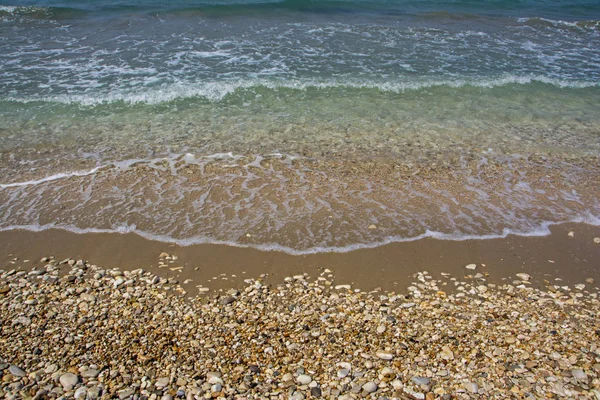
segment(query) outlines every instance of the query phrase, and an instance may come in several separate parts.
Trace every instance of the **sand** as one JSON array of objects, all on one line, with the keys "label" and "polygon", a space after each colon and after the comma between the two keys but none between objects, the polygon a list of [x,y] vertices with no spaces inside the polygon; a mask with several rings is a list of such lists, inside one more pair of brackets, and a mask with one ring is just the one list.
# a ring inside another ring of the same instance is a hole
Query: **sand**
[{"label": "sand", "polygon": [[[533,285],[546,286],[545,280],[555,284],[577,284],[591,278],[600,283],[600,246],[592,240],[600,235],[600,227],[583,224],[564,224],[551,227],[552,235],[540,237],[524,237],[512,235],[502,239],[451,241],[428,238],[412,242],[395,243],[371,249],[363,249],[345,253],[327,253],[297,256],[278,252],[268,252],[245,248],[208,244],[184,247],[145,239],[135,234],[76,234],[60,230],[50,230],[41,232],[19,231],[0,232],[0,262],[9,267],[12,259],[31,260],[26,265],[37,266],[41,258],[52,255],[58,259],[69,257],[86,260],[109,268],[116,267],[126,270],[142,268],[165,277],[177,278],[191,296],[196,296],[198,284],[215,290],[243,287],[243,279],[263,277],[264,281],[271,284],[281,283],[286,276],[305,273],[314,277],[327,268],[335,273],[335,284],[350,284],[366,291],[376,290],[404,292],[417,272],[426,271],[436,277],[445,272],[457,276],[484,274],[490,282],[510,282],[517,273],[524,272],[532,276]],[[165,266],[159,267],[159,255],[164,252],[177,256],[176,260],[165,261]],[[469,264],[477,264],[476,270],[469,270],[464,267]]]}]

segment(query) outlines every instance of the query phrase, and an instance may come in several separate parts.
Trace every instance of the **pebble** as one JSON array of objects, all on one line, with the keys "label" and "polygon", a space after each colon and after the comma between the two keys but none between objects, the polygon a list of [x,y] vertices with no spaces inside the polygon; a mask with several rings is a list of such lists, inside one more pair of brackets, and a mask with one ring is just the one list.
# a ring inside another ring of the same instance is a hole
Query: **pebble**
[{"label": "pebble", "polygon": [[83,386],[82,386],[75,391],[74,396],[75,399],[85,399],[87,395],[87,387]]},{"label": "pebble", "polygon": [[440,358],[446,360],[450,360],[454,359],[454,355],[451,349],[446,345],[445,344],[442,348],[442,349],[438,354]]},{"label": "pebble", "polygon": [[430,379],[426,377],[416,376],[412,378],[412,381],[417,385],[427,385],[430,383]]},{"label": "pebble", "polygon": [[348,369],[342,368],[337,371],[337,377],[341,379],[347,377],[350,371]]},{"label": "pebble", "polygon": [[376,383],[371,381],[366,383],[361,388],[367,393],[373,393],[378,390],[378,387]]},{"label": "pebble", "polygon": [[78,376],[72,373],[66,373],[62,375],[61,375],[59,379],[60,382],[64,389],[68,391],[69,390],[73,389],[73,388],[79,381],[79,380]]},{"label": "pebble", "polygon": [[99,372],[97,369],[89,368],[91,369],[87,369],[79,373],[84,378],[95,378],[98,376]]},{"label": "pebble", "polygon": [[392,360],[394,357],[392,353],[385,351],[377,351],[376,354],[377,357],[383,360]]},{"label": "pebble", "polygon": [[10,365],[8,369],[9,373],[16,377],[25,377],[26,375],[25,371],[24,371],[20,368],[14,365]]},{"label": "pebble", "polygon": [[465,383],[464,388],[468,391],[474,394],[477,394],[479,389],[478,385],[476,383],[472,382],[467,382],[469,383]]},{"label": "pebble", "polygon": [[477,264],[469,264],[465,266],[465,268],[471,270],[475,270],[477,266],[475,265]]},{"label": "pebble", "polygon": [[312,380],[313,379],[309,376],[305,374],[302,374],[297,377],[297,381],[302,385],[308,385]]},{"label": "pebble", "polygon": [[593,240],[594,243],[596,244],[600,244],[600,237],[595,237]]},{"label": "pebble", "polygon": [[572,369],[571,372],[572,376],[576,379],[580,381],[587,381],[588,379],[588,377],[586,373],[581,369]]},{"label": "pebble", "polygon": [[166,386],[169,385],[170,381],[170,378],[166,377],[164,377],[157,379],[155,385],[157,388],[161,388]]},{"label": "pebble", "polygon": [[523,281],[529,281],[530,279],[530,275],[525,273],[517,273],[516,276]]}]

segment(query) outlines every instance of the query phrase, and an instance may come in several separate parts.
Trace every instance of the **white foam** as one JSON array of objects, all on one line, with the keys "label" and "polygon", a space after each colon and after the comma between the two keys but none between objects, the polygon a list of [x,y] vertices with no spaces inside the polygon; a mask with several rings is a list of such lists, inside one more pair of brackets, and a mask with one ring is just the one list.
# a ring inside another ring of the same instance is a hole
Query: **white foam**
[{"label": "white foam", "polygon": [[8,183],[0,183],[0,189],[16,187],[30,186],[71,177],[79,177],[84,176],[91,175],[95,173],[103,167],[96,167],[89,170],[81,171],[75,171],[71,172],[54,174],[40,179],[27,181]]},{"label": "white foam", "polygon": [[52,224],[38,225],[15,225],[4,227],[0,227],[0,231],[27,230],[25,231],[39,232],[54,229],[80,234],[135,234],[148,240],[173,244],[184,247],[205,244],[222,245],[243,248],[250,248],[267,252],[280,252],[292,255],[305,255],[325,253],[346,253],[363,249],[371,249],[395,243],[412,242],[427,239],[432,239],[448,241],[486,240],[503,239],[511,235],[526,237],[538,237],[549,236],[551,232],[550,227],[567,223],[583,223],[595,226],[600,226],[600,216],[587,215],[563,221],[544,221],[535,228],[525,231],[509,229],[504,229],[501,233],[477,235],[473,234],[451,234],[433,231],[427,231],[422,234],[412,237],[405,237],[391,236],[376,242],[351,244],[344,246],[317,246],[304,249],[296,249],[276,244],[247,244],[231,241],[215,240],[211,238],[201,236],[179,239],[166,235],[159,235],[137,229],[136,225],[120,225],[112,229],[90,228],[81,228],[71,225]]},{"label": "white foam", "polygon": [[522,85],[541,83],[555,86],[561,88],[571,88],[578,89],[594,87],[600,87],[600,81],[567,80],[555,78],[543,75],[518,75],[506,74],[495,78],[452,79],[413,81],[383,81],[350,79],[341,81],[337,80],[297,79],[288,80],[260,78],[216,81],[199,83],[181,82],[154,88],[148,88],[142,91],[129,92],[125,90],[117,91],[106,94],[65,94],[50,96],[30,96],[26,97],[8,96],[4,100],[24,103],[39,102],[56,102],[64,104],[78,104],[86,106],[91,106],[121,102],[132,105],[137,104],[160,104],[188,98],[204,98],[210,101],[217,102],[236,91],[262,87],[272,90],[287,89],[302,91],[310,89],[330,89],[334,88],[365,89],[375,89],[385,92],[401,93],[407,91],[411,91],[444,86],[455,88],[468,87],[491,88],[515,84]]}]

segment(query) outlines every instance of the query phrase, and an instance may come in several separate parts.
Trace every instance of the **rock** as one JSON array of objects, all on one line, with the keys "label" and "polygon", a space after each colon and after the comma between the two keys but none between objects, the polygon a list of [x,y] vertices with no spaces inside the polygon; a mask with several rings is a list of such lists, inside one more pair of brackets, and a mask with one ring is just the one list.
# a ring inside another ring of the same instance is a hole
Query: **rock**
[{"label": "rock", "polygon": [[73,389],[75,385],[79,382],[79,380],[78,376],[72,373],[66,373],[62,375],[61,375],[59,379],[60,382],[64,389],[64,390],[68,391]]},{"label": "rock", "polygon": [[377,333],[380,334],[384,333],[386,329],[385,325],[379,325],[377,328]]},{"label": "rock", "polygon": [[343,290],[341,289],[350,290],[351,288],[351,286],[346,284],[344,285],[336,285],[335,288],[337,290]]},{"label": "rock", "polygon": [[129,398],[130,397],[135,393],[133,389],[131,388],[127,388],[118,392],[117,391],[119,400],[124,400]]},{"label": "rock", "polygon": [[211,392],[213,393],[217,393],[221,392],[222,388],[222,385],[219,383],[218,383],[211,386]]},{"label": "rock", "polygon": [[582,370],[580,369],[572,369],[571,372],[572,376],[576,379],[583,382],[587,382],[588,378],[587,374]]},{"label": "rock", "polygon": [[228,305],[234,302],[235,302],[236,298],[232,296],[226,296],[220,299],[220,304],[223,305]]},{"label": "rock", "polygon": [[516,338],[513,336],[509,336],[505,338],[505,342],[508,344],[512,344],[516,342]]},{"label": "rock", "polygon": [[416,385],[429,385],[430,381],[430,379],[426,377],[413,377],[412,380]]},{"label": "rock", "polygon": [[364,391],[367,393],[373,393],[378,390],[378,388],[377,384],[371,381],[366,383],[362,386],[363,391]]},{"label": "rock", "polygon": [[384,367],[381,371],[380,374],[383,378],[384,381],[390,381],[396,378],[396,374],[392,369],[388,367]]},{"label": "rock", "polygon": [[14,365],[10,365],[8,369],[9,373],[16,377],[25,377],[27,374],[20,368]]},{"label": "rock", "polygon": [[596,244],[600,244],[600,237],[595,237],[593,240],[594,243]]},{"label": "rock", "polygon": [[311,388],[310,393],[311,391],[311,396],[316,398],[320,398],[322,396],[322,392],[320,388],[318,386],[316,387]]},{"label": "rock", "polygon": [[531,276],[525,273],[517,273],[516,276],[523,281],[529,281]]},{"label": "rock", "polygon": [[94,386],[87,389],[87,399],[90,400],[96,400],[100,397],[100,393],[101,391],[99,387],[95,386]]},{"label": "rock", "polygon": [[87,395],[87,387],[83,386],[82,386],[75,391],[74,396],[75,399],[85,399]]},{"label": "rock", "polygon": [[91,368],[80,372],[80,375],[84,378],[96,378],[100,372],[96,369]]},{"label": "rock", "polygon": [[595,282],[596,281],[592,278],[586,278],[585,282],[589,284],[594,284]]},{"label": "rock", "polygon": [[341,379],[347,377],[350,371],[348,369],[342,368],[337,371],[337,377]]},{"label": "rock", "polygon": [[223,380],[218,376],[210,376],[209,380],[208,378],[208,383],[212,385],[217,384],[223,384]]},{"label": "rock", "polygon": [[368,229],[371,230],[375,230],[377,229],[377,225],[373,224],[369,225]]},{"label": "rock", "polygon": [[464,384],[464,388],[468,391],[474,394],[477,394],[479,389],[479,388],[477,384],[473,382],[469,382]]},{"label": "rock", "polygon": [[155,385],[158,388],[162,388],[168,386],[170,382],[170,378],[168,377],[162,377],[156,380]]},{"label": "rock", "polygon": [[480,293],[484,293],[488,291],[488,287],[484,285],[481,285],[477,287],[477,289]]},{"label": "rock", "polygon": [[454,355],[451,349],[446,345],[445,344],[442,348],[442,349],[438,354],[439,357],[444,360],[450,360],[454,359]]},{"label": "rock", "polygon": [[119,277],[117,278],[116,278],[113,284],[114,288],[117,288],[122,285],[125,281],[123,278]]},{"label": "rock", "polygon": [[569,237],[574,237],[575,235],[574,231],[569,231],[568,234]]},{"label": "rock", "polygon": [[309,376],[305,374],[302,374],[297,377],[297,381],[302,385],[308,385],[312,380],[313,379]]},{"label": "rock", "polygon": [[469,264],[465,266],[465,268],[471,270],[475,270],[477,266],[475,265],[477,264]]},{"label": "rock", "polygon": [[394,357],[392,353],[384,351],[378,351],[377,350],[376,355],[379,359],[386,360],[392,360]]},{"label": "rock", "polygon": [[6,294],[10,291],[10,287],[6,285],[2,285],[1,287],[0,285],[0,294],[2,295]]}]

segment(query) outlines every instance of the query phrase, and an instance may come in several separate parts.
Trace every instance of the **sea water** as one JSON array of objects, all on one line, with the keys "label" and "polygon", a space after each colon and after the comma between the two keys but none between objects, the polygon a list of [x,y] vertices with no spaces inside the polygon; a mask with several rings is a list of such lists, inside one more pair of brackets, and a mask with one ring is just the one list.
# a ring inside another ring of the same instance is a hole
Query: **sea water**
[{"label": "sea water", "polygon": [[0,230],[61,228],[76,231],[129,232],[180,244],[223,243],[292,252],[341,251],[430,236],[451,239],[499,237],[508,234],[545,234],[549,224],[566,221],[598,223],[600,175],[600,4],[595,1],[472,1],[336,0],[53,1],[5,1],[0,7]]}]

